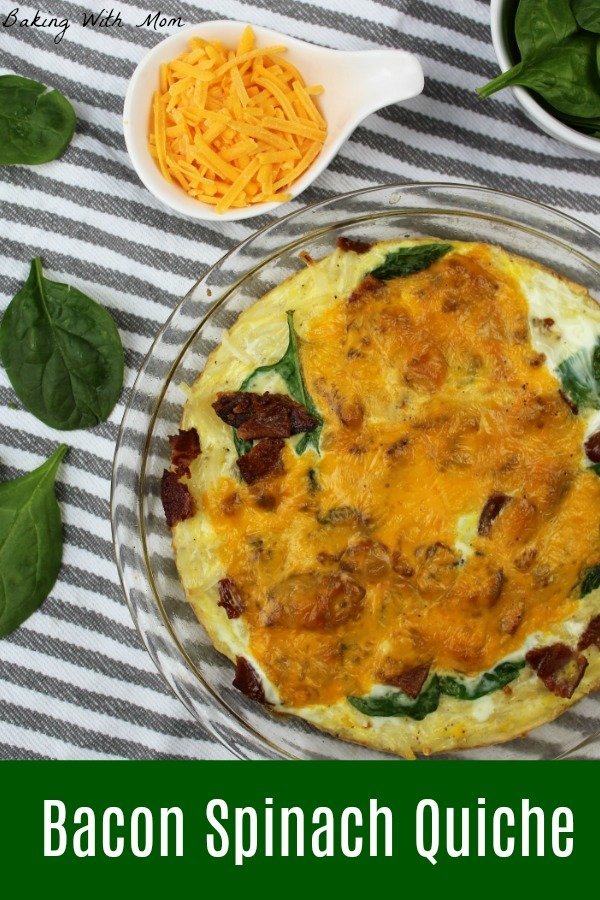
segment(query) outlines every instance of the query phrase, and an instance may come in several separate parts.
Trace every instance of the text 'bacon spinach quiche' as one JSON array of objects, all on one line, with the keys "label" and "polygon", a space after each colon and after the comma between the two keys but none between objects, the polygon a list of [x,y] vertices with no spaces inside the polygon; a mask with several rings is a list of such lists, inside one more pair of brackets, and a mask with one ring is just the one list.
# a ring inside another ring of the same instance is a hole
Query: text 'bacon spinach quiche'
[{"label": "text 'bacon spinach quiche'", "polygon": [[506,741],[550,720],[600,684],[600,310],[585,289],[535,263],[486,244],[428,239],[369,244],[342,238],[335,252],[293,276],[244,311],[210,358],[188,395],[179,434],[171,438],[172,466],[163,478],[162,497],[185,593],[217,649],[235,662],[234,686],[277,712],[297,715],[342,738],[407,757]]}]

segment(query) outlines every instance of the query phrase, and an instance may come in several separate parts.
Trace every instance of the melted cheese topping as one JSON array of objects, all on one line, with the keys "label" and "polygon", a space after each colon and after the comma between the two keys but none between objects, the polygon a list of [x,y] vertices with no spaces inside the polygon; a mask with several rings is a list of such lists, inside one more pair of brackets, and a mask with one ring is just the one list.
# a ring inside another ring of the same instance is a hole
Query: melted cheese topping
[{"label": "melted cheese topping", "polygon": [[[211,478],[199,475],[205,455],[194,464],[192,488],[201,498],[203,529],[218,570],[237,582],[247,605],[237,633],[288,708],[333,703],[349,695],[366,695],[377,684],[421,664],[470,675],[493,668],[498,661],[522,648],[528,637],[572,616],[578,605],[578,584],[583,570],[600,559],[600,478],[584,469],[581,449],[587,422],[573,414],[559,394],[560,384],[536,346],[523,273],[540,270],[486,245],[457,245],[457,250],[420,273],[387,282],[384,288],[348,300],[348,291],[330,294],[296,316],[306,384],[324,420],[320,456],[311,450],[298,457],[293,449],[296,439],[285,442],[284,471],[251,487],[237,480],[230,446],[215,448],[216,438],[201,441],[213,468]],[[306,628],[271,612],[294,592],[309,598],[326,575],[340,575],[366,591],[361,609],[337,626]],[[203,396],[191,402],[186,422],[214,415],[208,406],[217,391],[239,387],[238,370],[214,385],[207,367]],[[496,492],[510,497],[485,536],[477,533],[479,517],[487,499]],[[271,381],[254,383],[253,391],[283,389]],[[186,588],[192,600],[202,595],[189,576]],[[251,371],[254,351],[248,342],[244,373]]]}]

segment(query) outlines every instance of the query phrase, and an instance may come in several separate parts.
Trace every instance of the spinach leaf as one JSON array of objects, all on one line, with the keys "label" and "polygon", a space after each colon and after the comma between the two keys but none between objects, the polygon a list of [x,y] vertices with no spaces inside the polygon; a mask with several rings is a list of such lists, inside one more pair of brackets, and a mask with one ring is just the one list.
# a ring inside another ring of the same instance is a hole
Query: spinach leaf
[{"label": "spinach leaf", "polygon": [[401,247],[388,253],[384,259],[383,263],[369,273],[380,280],[387,280],[415,273],[428,267],[452,249],[452,245],[445,243],[429,243],[405,247]]},{"label": "spinach leaf", "polygon": [[479,89],[478,93],[485,98],[506,87],[522,86],[538,93],[558,111],[587,118],[600,116],[600,80],[598,76],[596,60],[596,39],[591,35],[580,32],[557,44],[546,47],[542,50],[527,56],[520,62]]},{"label": "spinach leaf", "polygon": [[109,313],[79,290],[44,278],[40,258],[32,260],[28,279],[9,305],[0,324],[0,356],[16,394],[29,411],[51,427],[66,430],[94,426],[110,415],[122,388],[124,365],[123,349],[117,328]]},{"label": "spinach leaf", "polygon": [[[296,454],[301,455],[310,445],[319,453],[319,440],[323,421],[306,387],[303,377],[300,358],[298,337],[294,328],[293,321],[294,309],[286,312],[288,328],[288,346],[283,356],[277,362],[259,367],[247,376],[240,386],[239,391],[247,390],[255,379],[262,374],[276,372],[284,381],[292,398],[306,407],[309,412],[320,423],[313,431],[304,433],[296,445]],[[250,442],[241,441],[234,432],[234,441],[238,455],[243,455],[251,446]]]},{"label": "spinach leaf", "polygon": [[475,682],[449,676],[439,676],[441,693],[463,700],[475,700],[501,688],[515,679],[525,664],[525,660],[518,661],[508,661],[501,663],[492,670],[485,673]]},{"label": "spinach leaf", "polygon": [[235,446],[238,457],[242,456],[249,452],[253,446],[252,441],[243,440],[238,437],[236,429],[234,427],[233,432],[234,447]]},{"label": "spinach leaf", "polygon": [[600,131],[600,117],[591,117],[587,118],[583,117],[571,116],[562,112],[559,119],[571,127],[578,129],[591,134],[594,134]]},{"label": "spinach leaf", "polygon": [[600,476],[600,464],[593,464],[586,468],[592,471],[597,475]]},{"label": "spinach leaf", "polygon": [[592,372],[597,385],[600,385],[600,339],[598,339],[594,348],[592,355]]},{"label": "spinach leaf", "polygon": [[59,507],[55,497],[54,484],[57,469],[68,448],[62,444],[43,465],[25,476],[0,484],[0,636],[5,636],[14,630],[37,609],[53,587],[59,572],[62,556],[62,527]]},{"label": "spinach leaf", "polygon": [[364,714],[377,717],[408,717],[420,721],[430,713],[436,710],[439,704],[440,692],[438,677],[434,675],[415,700],[400,691],[396,690],[377,697],[359,697],[351,696],[347,698],[349,703]]},{"label": "spinach leaf", "polygon": [[580,588],[580,598],[584,597],[600,586],[600,563],[599,563],[586,569],[583,576]]},{"label": "spinach leaf", "polygon": [[[463,679],[434,674],[416,699],[412,699],[401,691],[396,690],[374,697],[356,697],[350,695],[347,699],[350,704],[366,715],[381,717],[400,716],[420,720],[438,708],[440,697],[443,694],[462,700],[475,700],[501,688],[515,679],[525,664],[525,660],[502,662],[492,670],[483,674],[477,681],[470,683]],[[598,576],[600,585],[600,565]]]},{"label": "spinach leaf", "polygon": [[60,92],[48,89],[39,82],[16,75],[2,75],[0,79],[0,165],[20,164],[33,165],[47,162],[60,156],[72,139],[76,123],[75,113],[71,104]]},{"label": "spinach leaf", "polygon": [[538,52],[561,41],[577,31],[577,22],[571,10],[570,0],[520,0],[516,13],[514,25],[515,35],[522,59],[532,53]]},{"label": "spinach leaf", "polygon": [[578,24],[581,28],[594,33],[600,33],[600,6],[596,0],[572,0],[572,10],[575,18]]},{"label": "spinach leaf", "polygon": [[600,409],[600,338],[593,351],[582,349],[559,364],[557,368],[563,392],[580,408],[587,408]]}]

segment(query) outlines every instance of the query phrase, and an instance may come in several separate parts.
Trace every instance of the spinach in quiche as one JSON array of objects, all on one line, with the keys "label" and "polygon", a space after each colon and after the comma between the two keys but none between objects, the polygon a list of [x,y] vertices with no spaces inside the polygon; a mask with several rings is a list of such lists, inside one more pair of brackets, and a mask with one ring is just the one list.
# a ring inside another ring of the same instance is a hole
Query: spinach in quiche
[{"label": "spinach in quiche", "polygon": [[446,243],[423,243],[405,247],[400,247],[389,252],[379,266],[372,270],[369,274],[378,279],[383,281],[412,274],[427,268],[451,250],[453,245]]},{"label": "spinach in quiche", "polygon": [[563,391],[575,405],[581,408],[600,409],[600,338],[593,349],[582,349],[561,362],[557,368]]},{"label": "spinach in quiche", "polygon": [[483,674],[476,680],[435,674],[431,677],[418,696],[414,700],[398,689],[392,690],[385,694],[369,697],[348,697],[348,702],[362,713],[376,717],[409,717],[416,720],[422,720],[427,715],[437,709],[442,694],[462,700],[476,700],[505,686],[515,679],[525,665],[525,660],[504,661],[490,671]]},{"label": "spinach in quiche", "polygon": [[440,689],[441,693],[463,700],[475,700],[501,688],[513,681],[525,665],[525,660],[507,661],[501,663],[492,670],[483,674],[476,681],[464,679],[459,677],[440,676]]},{"label": "spinach in quiche", "polygon": [[[248,390],[256,378],[264,374],[275,373],[279,375],[285,383],[291,397],[299,403],[305,406],[308,411],[319,423],[313,431],[303,433],[295,448],[297,454],[301,455],[311,445],[319,453],[319,440],[323,422],[314,402],[306,387],[302,371],[299,348],[299,340],[293,324],[294,311],[290,309],[287,313],[288,337],[288,346],[282,357],[274,363],[260,366],[248,375],[241,384],[239,390],[244,391]],[[234,428],[234,442],[239,457],[248,452],[252,446],[250,442],[241,440],[237,436]]]},{"label": "spinach in quiche", "polygon": [[349,703],[365,715],[377,717],[408,717],[420,721],[438,708],[440,697],[439,679],[437,675],[433,675],[421,691],[417,698],[413,699],[398,689],[390,691],[379,696],[365,697],[348,696]]},{"label": "spinach in quiche", "polygon": [[584,573],[581,583],[580,590],[580,597],[582,598],[600,586],[600,563],[587,568]]}]

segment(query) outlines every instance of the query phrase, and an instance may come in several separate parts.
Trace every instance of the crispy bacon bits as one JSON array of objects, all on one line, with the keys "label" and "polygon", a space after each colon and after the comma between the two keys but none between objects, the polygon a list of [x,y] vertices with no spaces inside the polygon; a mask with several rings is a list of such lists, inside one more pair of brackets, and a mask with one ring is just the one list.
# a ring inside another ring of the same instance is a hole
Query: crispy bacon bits
[{"label": "crispy bacon bits", "polygon": [[350,577],[336,573],[307,572],[289,576],[270,589],[261,613],[261,624],[267,627],[297,628],[312,631],[327,631],[347,622],[358,620],[363,608],[366,590]]},{"label": "crispy bacon bits", "polygon": [[387,447],[386,451],[386,456],[392,460],[398,460],[403,458],[408,453],[410,441],[408,437],[404,437],[397,440]]},{"label": "crispy bacon bits", "polygon": [[314,430],[318,424],[317,419],[309,413],[305,406],[297,402],[287,395],[267,392],[263,394],[241,391],[220,393],[212,405],[218,416],[227,424],[237,429],[237,435],[242,440],[252,440],[264,438],[286,438],[299,433]]},{"label": "crispy bacon bits", "polygon": [[194,427],[188,430],[183,430],[179,429],[178,434],[173,435],[168,438],[171,449],[171,454],[172,466],[178,477],[186,476],[190,477],[190,463],[199,456],[201,452],[200,442],[198,432]]},{"label": "crispy bacon bits", "polygon": [[438,390],[446,378],[448,371],[448,364],[440,350],[436,347],[429,347],[417,356],[410,359],[407,364],[404,371],[404,380],[413,390],[433,393]]},{"label": "crispy bacon bits", "polygon": [[338,238],[336,244],[338,249],[344,252],[354,252],[358,254],[363,254],[367,252],[372,248],[373,243],[343,236]]},{"label": "crispy bacon bits", "polygon": [[283,471],[281,455],[285,442],[279,438],[266,438],[257,442],[250,451],[239,458],[237,462],[242,477],[246,483],[253,484],[263,478]]},{"label": "crispy bacon bits", "polygon": [[199,456],[201,452],[199,436],[195,428],[187,430],[179,430],[177,435],[169,436],[169,442],[171,449],[172,471],[164,470],[161,485],[161,498],[168,526],[172,528],[177,524],[194,515],[195,511],[193,498],[186,485],[181,483],[179,479],[185,476],[190,477],[190,463]]},{"label": "crispy bacon bits", "polygon": [[578,643],[578,650],[581,651],[589,648],[594,645],[600,650],[600,614],[590,621],[586,629],[581,636]]},{"label": "crispy bacon bits", "polygon": [[535,649],[528,652],[525,657],[527,662],[550,691],[560,697],[567,699],[571,698],[580,682],[587,667],[588,663],[586,658],[562,643],[557,643],[549,646]]},{"label": "crispy bacon bits", "polygon": [[480,515],[478,527],[478,534],[481,536],[488,536],[490,532],[493,523],[505,505],[512,498],[502,493],[492,493],[485,504]]},{"label": "crispy bacon bits", "polygon": [[187,487],[179,481],[179,475],[175,472],[164,470],[161,485],[161,498],[168,526],[172,528],[177,524],[194,515],[195,510],[193,498]]},{"label": "crispy bacon bits", "polygon": [[426,681],[429,674],[430,668],[430,664],[425,664],[393,676],[386,677],[384,683],[390,685],[397,687],[404,693],[412,699],[416,699],[419,695]]},{"label": "crispy bacon bits", "polygon": [[360,400],[341,400],[335,404],[335,412],[341,423],[347,428],[351,430],[357,430],[361,427],[364,417],[364,407]]},{"label": "crispy bacon bits", "polygon": [[513,635],[519,627],[523,618],[525,611],[525,605],[523,601],[513,600],[505,608],[501,616],[499,624],[499,628],[502,633]]},{"label": "crispy bacon bits", "polygon": [[379,541],[370,539],[364,539],[350,546],[344,551],[340,563],[340,568],[345,571],[354,573],[359,580],[369,583],[376,583],[389,576],[391,565],[390,553],[386,545]]},{"label": "crispy bacon bits", "polygon": [[240,617],[245,610],[245,604],[238,587],[232,579],[226,577],[218,582],[219,596],[219,600],[218,605],[224,609],[229,619],[235,619]]},{"label": "crispy bacon bits", "polygon": [[232,685],[251,699],[259,703],[263,704],[267,703],[263,685],[261,680],[258,674],[246,658],[237,656],[235,674]]},{"label": "crispy bacon bits", "polygon": [[600,431],[591,435],[585,442],[584,446],[586,455],[591,462],[596,464],[600,462]]},{"label": "crispy bacon bits", "polygon": [[554,319],[549,317],[545,318],[541,318],[533,317],[531,321],[533,326],[541,331],[546,333],[550,332],[553,327],[555,323]]},{"label": "crispy bacon bits", "polygon": [[385,282],[370,274],[365,276],[350,295],[348,299],[348,304],[357,304],[361,303],[370,295],[374,295],[382,291],[386,288]]},{"label": "crispy bacon bits", "polygon": [[506,582],[506,578],[502,570],[498,569],[490,573],[488,577],[484,581],[483,587],[486,595],[489,606],[495,606],[502,594]]},{"label": "crispy bacon bits", "polygon": [[573,414],[574,415],[578,415],[579,410],[578,406],[566,393],[559,389],[558,393],[561,398],[568,407]]}]

